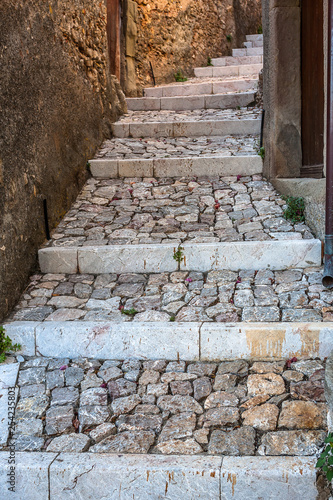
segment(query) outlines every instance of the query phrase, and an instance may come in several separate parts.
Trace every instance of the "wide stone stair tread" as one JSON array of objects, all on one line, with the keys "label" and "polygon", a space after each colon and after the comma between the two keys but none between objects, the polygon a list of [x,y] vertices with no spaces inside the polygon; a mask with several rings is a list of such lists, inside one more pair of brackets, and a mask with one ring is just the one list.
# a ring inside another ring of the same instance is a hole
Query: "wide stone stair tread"
[{"label": "wide stone stair tread", "polygon": [[[320,360],[257,362],[236,359],[220,363],[206,363],[193,361],[122,359],[112,360],[76,358],[24,357],[22,362],[0,368],[3,391],[16,384],[19,388],[16,412],[16,447],[17,489],[20,493],[38,482],[38,495],[52,494],[50,498],[64,494],[67,498],[88,497],[93,493],[96,498],[125,491],[135,498],[156,498],[165,494],[167,488],[170,498],[207,498],[242,499],[246,490],[248,498],[268,497],[272,490],[278,499],[283,492],[291,492],[296,499],[315,499],[316,487],[315,454],[319,451],[327,432],[324,390],[324,362]],[[8,466],[7,430],[0,455],[2,474],[5,480]],[[24,499],[35,498],[28,493]]]}]

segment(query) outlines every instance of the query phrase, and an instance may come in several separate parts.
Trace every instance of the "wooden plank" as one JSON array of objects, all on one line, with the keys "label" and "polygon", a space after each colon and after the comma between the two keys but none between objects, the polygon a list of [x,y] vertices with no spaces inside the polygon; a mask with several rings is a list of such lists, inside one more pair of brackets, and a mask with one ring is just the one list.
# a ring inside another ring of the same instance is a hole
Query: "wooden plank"
[{"label": "wooden plank", "polygon": [[109,55],[110,69],[111,74],[116,75],[119,81],[120,79],[120,9],[119,0],[107,0],[107,26],[108,48]]}]

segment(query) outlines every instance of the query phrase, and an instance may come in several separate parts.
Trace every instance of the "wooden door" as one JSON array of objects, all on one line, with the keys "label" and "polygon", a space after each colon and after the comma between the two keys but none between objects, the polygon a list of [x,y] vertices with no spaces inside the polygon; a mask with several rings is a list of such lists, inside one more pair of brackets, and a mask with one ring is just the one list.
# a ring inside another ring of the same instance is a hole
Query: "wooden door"
[{"label": "wooden door", "polygon": [[111,74],[116,75],[120,82],[120,18],[121,14],[120,10],[120,0],[107,0],[107,24],[108,46],[109,55],[110,69]]},{"label": "wooden door", "polygon": [[324,121],[324,55],[323,22],[323,0],[302,0],[301,5],[301,29],[302,93],[302,159],[301,177],[310,177],[319,178],[323,177]]}]

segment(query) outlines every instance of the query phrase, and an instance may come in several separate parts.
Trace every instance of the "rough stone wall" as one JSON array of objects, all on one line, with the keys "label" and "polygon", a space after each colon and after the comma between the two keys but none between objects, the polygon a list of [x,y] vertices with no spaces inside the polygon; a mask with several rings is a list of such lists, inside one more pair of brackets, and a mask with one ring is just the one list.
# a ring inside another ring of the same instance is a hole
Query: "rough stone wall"
[{"label": "rough stone wall", "polygon": [[29,275],[36,264],[37,250],[45,238],[43,210],[43,198],[47,198],[50,226],[54,227],[75,199],[87,175],[86,163],[106,136],[110,135],[110,125],[126,107],[118,82],[108,74],[106,26],[106,9],[104,1],[88,0],[2,0],[0,4],[0,131],[0,322],[19,297]]},{"label": "rough stone wall", "polygon": [[[207,57],[218,57],[224,55],[230,55],[232,48],[241,47],[246,34],[257,33],[258,28],[261,24],[261,0],[135,0],[138,6],[136,55],[137,83],[139,96],[143,86],[152,85],[152,80],[149,59],[152,63],[157,83],[164,83],[174,81],[174,73],[180,69],[188,76],[192,76],[194,67],[207,65]],[[231,42],[226,38],[231,34]]]}]

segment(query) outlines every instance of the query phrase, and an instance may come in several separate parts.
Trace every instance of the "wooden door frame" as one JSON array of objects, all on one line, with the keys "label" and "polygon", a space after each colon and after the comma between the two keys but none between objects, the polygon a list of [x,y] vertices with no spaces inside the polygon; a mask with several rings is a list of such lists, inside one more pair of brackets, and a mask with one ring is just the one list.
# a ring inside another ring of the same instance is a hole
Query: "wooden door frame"
[{"label": "wooden door frame", "polygon": [[120,4],[120,0],[107,0],[107,27],[108,49],[110,69],[110,73],[116,76],[120,82],[121,72],[120,42],[121,9]]},{"label": "wooden door frame", "polygon": [[323,177],[324,161],[324,91],[324,0],[302,0],[301,5],[301,65],[302,87],[302,158],[301,177],[308,177],[319,178]]}]

